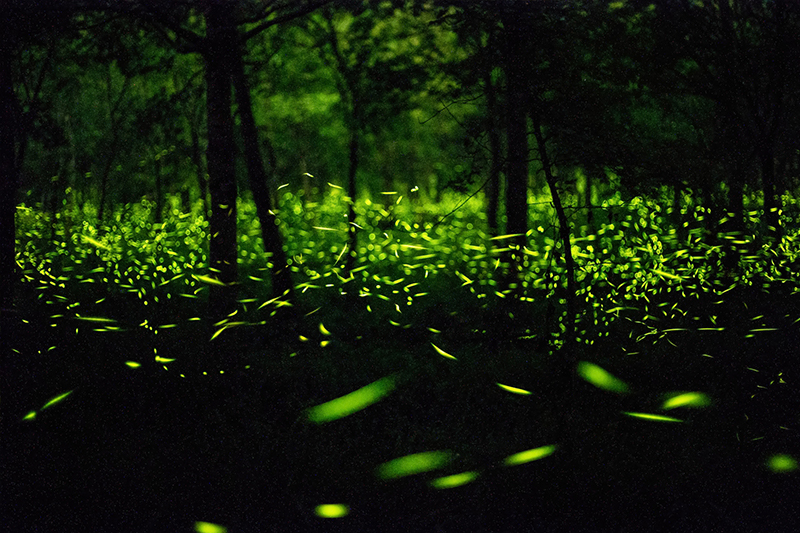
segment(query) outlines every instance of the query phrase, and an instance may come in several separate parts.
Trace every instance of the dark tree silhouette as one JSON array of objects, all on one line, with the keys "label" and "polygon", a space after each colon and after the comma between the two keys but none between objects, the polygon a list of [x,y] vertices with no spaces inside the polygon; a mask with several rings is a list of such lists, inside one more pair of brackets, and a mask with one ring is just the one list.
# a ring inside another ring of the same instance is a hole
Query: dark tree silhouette
[{"label": "dark tree silhouette", "polygon": [[[769,232],[780,238],[781,181],[780,169],[775,166],[783,146],[792,145],[792,140],[787,138],[795,128],[797,117],[792,111],[800,93],[800,85],[795,74],[800,58],[800,4],[789,0],[779,0],[772,2],[754,2],[743,0],[698,3],[687,0],[663,0],[655,3],[657,15],[651,21],[656,43],[648,48],[654,59],[653,82],[666,90],[687,92],[708,98],[717,104],[719,113],[725,115],[725,124],[741,129],[733,138],[738,138],[746,144],[738,149],[752,153],[759,163],[765,218]],[[730,194],[741,194],[739,183],[734,183]],[[738,206],[741,199],[732,197],[731,206]]]}]

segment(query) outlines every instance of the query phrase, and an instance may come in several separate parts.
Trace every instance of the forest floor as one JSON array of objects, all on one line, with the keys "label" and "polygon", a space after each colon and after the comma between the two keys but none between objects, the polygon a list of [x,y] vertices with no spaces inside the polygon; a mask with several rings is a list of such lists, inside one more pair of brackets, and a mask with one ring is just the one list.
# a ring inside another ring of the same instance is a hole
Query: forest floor
[{"label": "forest floor", "polygon": [[[621,321],[608,335],[589,346],[576,347],[575,360],[592,361],[631,385],[627,395],[601,389],[571,371],[565,380],[558,371],[564,350],[548,355],[478,308],[454,316],[440,309],[425,317],[439,333],[372,325],[368,316],[354,312],[310,315],[287,331],[272,330],[255,343],[198,342],[193,335],[176,333],[158,352],[165,356],[211,351],[221,357],[232,351],[248,364],[220,374],[176,376],[176,372],[142,368],[133,371],[121,362],[140,359],[149,346],[138,329],[114,333],[85,331],[75,335],[60,332],[60,360],[26,364],[27,376],[43,390],[72,390],[70,396],[18,425],[19,432],[4,438],[3,525],[9,531],[201,531],[198,521],[220,524],[230,531],[588,531],[795,531],[800,521],[796,472],[771,472],[767,462],[778,453],[800,458],[797,415],[800,401],[796,355],[800,333],[792,322],[800,313],[795,294],[729,292],[723,302],[693,302],[693,306],[715,305],[716,332],[663,327],[660,342],[636,341],[638,320]],[[390,376],[395,389],[382,400],[351,415],[322,424],[308,421],[308,409]],[[447,453],[444,467],[390,480],[375,474],[382,463],[422,451]],[[703,391],[712,402],[702,407],[661,413],[681,420],[673,423],[629,416],[624,413],[655,413],[669,391]],[[21,346],[54,334],[29,315],[18,331]],[[520,451],[555,446],[551,456],[509,467],[503,460]],[[431,480],[464,471],[477,475],[473,482],[450,489],[432,489]],[[344,518],[321,518],[314,513],[319,504],[347,504],[350,513]],[[532,394],[511,394],[497,383],[516,387]],[[646,310],[630,308],[630,316],[642,316]],[[433,346],[458,359],[443,357]]]},{"label": "forest floor", "polygon": [[269,293],[269,266],[252,206],[240,205],[239,309],[214,326],[204,316],[214,279],[207,275],[208,221],[198,214],[184,214],[154,225],[146,205],[118,210],[109,224],[88,223],[81,212],[57,220],[39,209],[18,210],[18,261],[22,269],[14,321],[2,338],[12,351],[4,363],[15,385],[10,397],[20,416],[0,441],[0,528],[10,532],[388,532],[800,532],[798,485],[800,450],[800,283],[795,279],[800,233],[787,230],[780,246],[764,245],[753,233],[709,235],[702,217],[676,231],[658,201],[641,199],[613,205],[615,217],[573,236],[579,310],[575,342],[564,345],[553,334],[563,331],[565,270],[552,224],[532,231],[513,291],[509,282],[509,236],[487,236],[483,214],[458,211],[443,224],[424,221],[421,205],[411,205],[408,221],[374,203],[362,205],[357,267],[345,274],[341,262],[347,235],[343,205],[335,198],[325,205],[283,204],[280,217],[296,290],[293,308]]}]

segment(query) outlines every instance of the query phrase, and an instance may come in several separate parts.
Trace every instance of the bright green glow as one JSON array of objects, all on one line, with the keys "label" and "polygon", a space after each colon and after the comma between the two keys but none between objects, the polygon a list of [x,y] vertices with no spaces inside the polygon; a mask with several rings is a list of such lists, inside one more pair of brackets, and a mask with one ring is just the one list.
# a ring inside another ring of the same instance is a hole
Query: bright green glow
[{"label": "bright green glow", "polygon": [[36,418],[37,414],[37,412],[35,411],[31,411],[23,417],[23,420],[32,420]]},{"label": "bright green glow", "polygon": [[140,363],[133,361],[126,361],[125,363],[128,367],[133,368],[138,368],[142,365]]},{"label": "bright green glow", "polygon": [[662,403],[662,408],[667,410],[679,407],[689,407],[700,408],[708,406],[711,402],[709,398],[706,394],[699,392],[687,392],[685,393],[673,393]]},{"label": "bright green glow", "polygon": [[106,323],[113,323],[117,321],[111,318],[99,317],[93,317],[75,316],[74,319],[91,322]]},{"label": "bright green glow", "polygon": [[320,423],[336,420],[352,414],[378,402],[394,390],[396,379],[392,376],[388,376],[359,389],[346,395],[308,409],[307,416],[310,421]]},{"label": "bright green glow", "polygon": [[681,281],[683,280],[683,278],[677,275],[666,272],[662,270],[657,269],[653,269],[653,272],[659,275],[660,276],[670,279]]},{"label": "bright green glow", "polygon": [[531,393],[530,391],[506,385],[500,383],[496,383],[499,387],[507,391],[515,394],[526,395],[530,395]]},{"label": "bright green glow", "polygon": [[448,464],[452,459],[453,454],[449,451],[434,451],[432,452],[425,452],[404,456],[387,462],[380,465],[376,470],[376,475],[382,479],[393,479],[421,473],[440,468]]},{"label": "bright green glow", "polygon": [[470,471],[438,478],[431,481],[431,486],[437,489],[443,489],[454,488],[462,486],[475,480],[478,476],[477,472]]},{"label": "bright green glow", "polygon": [[599,388],[617,393],[625,393],[629,391],[629,387],[626,383],[612,375],[602,368],[592,363],[581,361],[577,367],[578,374],[585,380]]},{"label": "bright green glow", "polygon": [[201,521],[197,521],[195,524],[195,533],[227,533],[227,528],[223,526],[217,524],[206,522]]},{"label": "bright green glow", "polygon": [[41,409],[43,410],[55,404],[60,402],[70,395],[73,391],[69,391],[50,399],[46,404],[45,403]]},{"label": "bright green glow", "polygon": [[431,344],[436,351],[438,353],[444,357],[455,360],[457,360],[458,359],[454,356],[446,352],[434,344],[432,342]]},{"label": "bright green glow", "polygon": [[767,459],[767,466],[769,470],[775,473],[782,473],[795,471],[798,467],[797,460],[788,454],[776,454]]},{"label": "bright green glow", "polygon": [[349,514],[349,506],[342,504],[320,504],[315,509],[315,514],[320,517],[327,518],[338,518],[346,516]]},{"label": "bright green glow", "polygon": [[192,275],[193,278],[201,282],[212,285],[221,286],[225,287],[227,284],[216,278],[211,277],[203,275]]},{"label": "bright green glow", "polygon": [[81,235],[84,241],[98,248],[111,251],[110,250],[110,248],[106,245],[102,243],[91,237],[85,235]]},{"label": "bright green glow", "polygon": [[557,445],[549,445],[516,453],[509,456],[502,463],[507,466],[513,466],[523,464],[544,458],[554,453],[557,448]]},{"label": "bright green glow", "polygon": [[682,422],[682,420],[675,418],[660,415],[645,413],[629,412],[625,412],[622,414],[636,418],[655,421],[664,422]]},{"label": "bright green glow", "polygon": [[319,325],[319,329],[320,333],[327,336],[327,335],[331,335],[331,332],[326,329],[325,327],[321,322]]},{"label": "bright green glow", "polygon": [[490,238],[490,240],[502,240],[525,236],[523,235],[525,234],[504,234],[506,235],[502,235]]}]

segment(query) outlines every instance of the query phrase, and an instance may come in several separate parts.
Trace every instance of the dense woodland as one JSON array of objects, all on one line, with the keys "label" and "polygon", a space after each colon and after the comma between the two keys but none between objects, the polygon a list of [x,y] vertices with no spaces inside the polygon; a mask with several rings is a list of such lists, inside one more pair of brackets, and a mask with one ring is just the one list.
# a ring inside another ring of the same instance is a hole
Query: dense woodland
[{"label": "dense woodland", "polygon": [[800,399],[798,255],[800,251],[800,4],[792,0],[450,0],[125,0],[10,0],[0,3],[0,308],[2,316],[0,411],[9,519],[16,531],[45,530],[240,531],[324,530],[527,531],[533,523],[552,531],[756,531],[764,523],[781,532],[800,522],[786,506],[796,480]]}]

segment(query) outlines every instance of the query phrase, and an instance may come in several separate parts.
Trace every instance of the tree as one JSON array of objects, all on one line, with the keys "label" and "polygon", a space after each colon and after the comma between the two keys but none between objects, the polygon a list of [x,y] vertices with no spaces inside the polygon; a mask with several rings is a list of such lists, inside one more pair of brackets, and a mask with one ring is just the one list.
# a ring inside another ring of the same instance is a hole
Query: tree
[{"label": "tree", "polygon": [[222,320],[237,308],[235,286],[238,281],[237,266],[237,201],[238,195],[235,172],[234,157],[235,148],[233,122],[231,114],[232,78],[233,63],[240,52],[237,31],[232,19],[229,6],[222,4],[210,4],[205,12],[206,36],[203,45],[206,73],[207,126],[208,136],[207,161],[210,180],[210,189],[212,204],[209,269],[219,282],[210,285],[209,308],[214,323]]},{"label": "tree", "polygon": [[[737,150],[753,153],[760,166],[761,185],[764,196],[764,215],[769,233],[780,237],[780,195],[781,177],[775,164],[784,147],[792,145],[789,136],[798,120],[789,111],[797,100],[800,88],[794,72],[800,58],[800,6],[795,2],[784,0],[769,2],[732,1],[692,2],[688,0],[665,0],[655,3],[655,14],[650,21],[655,41],[648,57],[656,61],[652,72],[663,74],[654,78],[652,84],[708,98],[717,105],[717,112],[725,116],[724,123],[741,129],[740,133],[728,137],[745,141]],[[735,182],[730,194],[739,195],[742,188]],[[739,207],[740,198],[732,198],[730,204]]]},{"label": "tree", "polygon": [[275,268],[273,275],[274,295],[291,298],[293,289],[289,270],[276,217],[270,208],[272,203],[268,186],[268,179],[260,152],[258,131],[254,117],[250,88],[244,69],[241,56],[238,54],[232,58],[233,78],[241,121],[245,152],[245,158],[248,171],[250,187],[253,195],[262,228],[262,239],[266,250],[271,251]]},{"label": "tree", "polygon": [[511,9],[502,11],[501,18],[504,30],[503,66],[506,78],[505,103],[505,114],[507,138],[506,189],[505,200],[507,223],[506,232],[517,236],[515,240],[518,249],[515,263],[521,263],[522,248],[526,245],[528,226],[528,191],[529,171],[528,164],[529,154],[527,112],[531,96],[531,89],[528,78],[533,68],[532,58],[527,44],[529,27],[520,19],[521,12]]},{"label": "tree", "polygon": [[346,264],[348,270],[353,267],[357,254],[357,230],[355,206],[358,192],[357,177],[364,134],[368,131],[378,131],[383,123],[408,107],[411,98],[424,78],[424,27],[421,20],[396,10],[392,3],[367,0],[356,0],[345,3],[347,10],[326,9],[309,19],[311,34],[321,36],[317,48],[323,60],[335,72],[335,81],[349,135],[348,150],[347,188],[350,201],[348,210],[349,252]]},{"label": "tree", "polygon": [[[308,14],[328,0],[308,0],[301,2],[277,1],[249,3],[241,1],[221,2],[199,1],[189,4],[199,10],[205,23],[205,35],[200,34],[197,18],[188,13],[184,4],[163,9],[155,3],[144,3],[132,11],[134,15],[147,21],[179,50],[200,53],[206,64],[208,145],[207,160],[212,207],[210,246],[210,269],[217,281],[211,285],[209,308],[216,324],[236,309],[237,260],[236,203],[238,195],[235,173],[231,91],[235,80],[239,90],[238,99],[243,120],[243,132],[250,181],[261,222],[264,244],[275,248],[269,250],[277,276],[274,282],[275,291],[289,291],[291,287],[287,277],[289,272],[285,262],[281,241],[270,207],[271,203],[257,141],[251,108],[245,111],[241,107],[252,106],[242,66],[242,44],[269,27]],[[239,25],[251,24],[246,31],[240,32]]]}]

